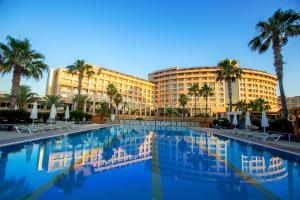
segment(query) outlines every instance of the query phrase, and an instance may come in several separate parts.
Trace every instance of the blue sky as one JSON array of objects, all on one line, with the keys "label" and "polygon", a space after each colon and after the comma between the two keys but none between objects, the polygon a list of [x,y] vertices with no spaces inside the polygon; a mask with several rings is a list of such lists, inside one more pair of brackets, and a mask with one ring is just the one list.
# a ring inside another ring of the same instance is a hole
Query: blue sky
[{"label": "blue sky", "polygon": [[[7,34],[22,39],[26,37],[31,41],[33,48],[46,56],[45,62],[52,68],[61,67],[72,64],[76,59],[84,59],[89,63],[98,65],[141,77],[147,78],[148,73],[161,68],[176,66],[183,67],[216,65],[221,58],[232,58],[240,60],[241,66],[262,70],[275,74],[273,66],[273,56],[271,50],[261,55],[250,51],[247,45],[249,41],[255,34],[255,25],[258,20],[267,19],[278,8],[287,9],[291,8],[300,13],[300,0],[215,0],[199,1],[183,0],[179,1],[151,0],[126,0],[121,1],[109,0],[105,1],[95,0],[0,0],[0,41],[5,43]],[[289,41],[288,45],[284,47],[285,75],[284,83],[287,96],[300,95],[298,83],[299,71],[300,37]],[[45,92],[47,73],[41,81],[27,80],[23,79],[22,83],[31,85],[36,92],[43,95]],[[0,91],[9,91],[11,86],[11,76],[0,76]]]}]

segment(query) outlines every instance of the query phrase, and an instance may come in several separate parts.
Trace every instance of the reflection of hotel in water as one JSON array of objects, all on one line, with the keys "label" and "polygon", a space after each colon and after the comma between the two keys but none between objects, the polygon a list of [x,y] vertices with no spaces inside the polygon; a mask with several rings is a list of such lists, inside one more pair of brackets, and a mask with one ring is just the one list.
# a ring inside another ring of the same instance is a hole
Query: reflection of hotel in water
[{"label": "reflection of hotel in water", "polygon": [[[155,166],[156,164],[152,162],[152,167],[159,167],[160,173],[167,176],[196,180],[215,181],[230,176],[228,164],[228,158],[229,140],[221,139],[210,134],[195,134],[182,136],[178,136],[162,134],[159,129],[156,139],[157,139],[158,155],[159,166]],[[135,134],[130,134],[120,138],[120,144],[117,148],[113,148],[113,152],[110,159],[106,160],[103,157],[104,143],[94,139],[89,138],[85,143],[76,145],[75,150],[75,169],[88,166],[92,168],[95,172],[111,169],[141,162],[152,158],[152,142],[154,131],[140,131]],[[241,152],[236,152],[235,158],[241,165],[241,172],[251,176],[251,177],[260,181],[270,181],[283,178],[287,175],[286,169],[281,158],[277,157],[257,156],[246,156]],[[65,138],[52,143],[48,143],[40,147],[39,156],[38,169],[41,170],[53,171],[67,168],[71,165],[73,152],[73,145],[66,145]],[[177,133],[182,133],[182,131],[177,131]],[[150,134],[145,134],[145,132],[150,132]]]},{"label": "reflection of hotel in water", "polygon": [[[140,162],[146,160],[151,159],[151,134],[141,136],[127,137],[121,140],[121,145],[116,149],[114,148],[110,159],[106,160],[102,157],[103,149],[103,143],[98,143],[91,145],[91,143],[81,144],[76,146],[75,155],[75,167],[86,166],[91,166],[94,171],[101,171],[123,166]],[[44,149],[40,149],[39,160],[39,170],[44,169],[48,171],[51,171],[68,168],[71,164],[72,160],[72,147],[70,144],[69,148],[64,148],[63,141],[58,141],[54,144],[47,144]]]},{"label": "reflection of hotel in water", "polygon": [[287,171],[282,159],[278,157],[274,157],[268,158],[260,156],[246,156],[242,155],[242,169],[243,173],[247,174],[254,178],[261,180],[259,181],[267,182],[283,178],[287,175]]}]

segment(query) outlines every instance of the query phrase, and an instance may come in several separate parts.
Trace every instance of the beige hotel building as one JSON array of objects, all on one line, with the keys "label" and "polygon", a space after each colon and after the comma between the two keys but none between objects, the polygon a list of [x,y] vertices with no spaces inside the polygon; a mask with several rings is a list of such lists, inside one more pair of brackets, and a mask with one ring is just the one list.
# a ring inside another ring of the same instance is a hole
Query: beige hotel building
[{"label": "beige hotel building", "polygon": [[[194,113],[194,100],[188,93],[188,88],[193,84],[199,84],[200,87],[207,83],[215,91],[213,96],[209,97],[208,112],[212,114],[215,113],[225,112],[229,102],[227,85],[224,81],[220,82],[216,82],[216,78],[215,73],[218,67],[202,67],[180,68],[176,67],[163,69],[150,73],[147,80],[101,67],[94,66],[94,70],[96,74],[89,78],[87,77],[83,78],[82,93],[89,95],[93,103],[85,107],[88,111],[93,112],[97,104],[102,101],[109,101],[106,91],[106,86],[111,83],[115,85],[120,93],[123,95],[123,100],[129,103],[129,110],[134,109],[138,109],[140,115],[163,115],[167,108],[180,108],[178,100],[180,94],[187,94],[190,100],[186,108],[190,110],[190,113]],[[258,98],[263,98],[267,100],[271,107],[271,111],[278,111],[278,104],[276,92],[277,82],[276,76],[262,71],[245,68],[243,68],[243,73],[242,78],[233,83],[233,103],[242,100],[249,102]],[[72,104],[73,97],[77,94],[78,76],[71,74],[64,68],[51,69],[48,76],[46,94],[51,95],[60,95],[66,103]],[[205,99],[202,97],[197,100],[197,113],[205,113]]]}]

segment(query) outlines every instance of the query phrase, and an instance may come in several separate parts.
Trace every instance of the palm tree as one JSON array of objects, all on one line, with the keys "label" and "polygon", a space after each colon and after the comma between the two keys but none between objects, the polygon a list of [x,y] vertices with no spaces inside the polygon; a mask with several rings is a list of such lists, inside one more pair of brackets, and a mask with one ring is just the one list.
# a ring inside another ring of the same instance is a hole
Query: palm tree
[{"label": "palm tree", "polygon": [[185,107],[189,100],[187,96],[187,95],[184,94],[180,94],[179,99],[178,98],[179,103],[182,108],[182,120],[184,118],[185,112]]},{"label": "palm tree", "polygon": [[103,101],[104,102],[100,102],[99,106],[98,104],[96,109],[97,110],[95,110],[97,114],[98,114],[105,117],[109,115],[110,113],[109,104],[107,102]]},{"label": "palm tree", "polygon": [[106,89],[107,91],[107,95],[108,95],[110,100],[109,105],[110,110],[111,108],[111,106],[113,98],[118,92],[117,89],[114,84],[108,84]]},{"label": "palm tree", "polygon": [[113,100],[116,106],[116,115],[118,115],[119,105],[123,102],[123,98],[121,94],[119,93],[117,93],[113,98]]},{"label": "palm tree", "polygon": [[26,85],[21,85],[18,90],[16,102],[19,108],[22,109],[26,109],[27,106],[29,102],[30,103],[34,102],[36,100],[35,96],[37,96],[37,94],[32,92],[31,89],[31,87]]},{"label": "palm tree", "polygon": [[259,98],[255,100],[250,102],[248,107],[253,111],[259,111],[261,112],[265,110],[266,111],[270,110],[271,109],[271,105],[270,107],[269,102],[262,98]]},{"label": "palm tree", "polygon": [[240,111],[244,112],[248,111],[249,105],[251,104],[247,104],[244,100],[242,100],[238,101],[236,104],[235,102],[235,107],[236,111]]},{"label": "palm tree", "polygon": [[47,106],[47,108],[50,108],[54,103],[55,107],[59,107],[63,105],[64,101],[62,99],[61,101],[61,96],[59,95],[46,95],[45,98]]},{"label": "palm tree", "polygon": [[127,113],[125,111],[127,107],[128,110],[129,106],[129,105],[127,101],[124,101],[123,104],[123,111],[124,113],[123,114]]},{"label": "palm tree", "polygon": [[258,35],[249,42],[249,47],[254,51],[258,51],[259,53],[263,53],[267,51],[272,43],[272,47],[274,56],[274,65],[276,73],[278,80],[281,99],[283,115],[286,120],[288,116],[288,110],[287,105],[286,98],[283,85],[283,57],[281,52],[283,47],[287,44],[289,37],[295,37],[300,35],[300,14],[295,12],[294,10],[289,10],[283,11],[279,9],[266,21],[260,21],[256,24],[256,28],[258,31]]},{"label": "palm tree", "polygon": [[199,92],[200,96],[203,96],[205,98],[206,102],[206,118],[208,115],[208,111],[207,113],[208,107],[208,98],[209,96],[213,96],[214,94],[213,89],[206,84],[205,84],[200,88]]},{"label": "palm tree", "polygon": [[217,81],[221,81],[225,80],[228,86],[229,104],[229,111],[232,111],[232,82],[233,82],[237,79],[241,78],[241,76],[243,72],[241,68],[239,68],[237,60],[233,60],[225,59],[226,60],[221,60],[218,64],[218,69],[216,72],[216,79]]},{"label": "palm tree", "polygon": [[86,102],[87,104],[90,100],[91,99],[87,96],[89,95],[76,95],[73,99],[74,104],[76,101],[77,103],[77,109],[82,110],[84,110],[84,106]]},{"label": "palm tree", "polygon": [[194,96],[194,110],[195,108],[194,113],[195,118],[196,116],[196,107],[197,97],[199,97],[199,86],[198,84],[194,84],[187,90],[189,90],[189,94],[193,96]]},{"label": "palm tree", "polygon": [[48,70],[48,66],[44,62],[44,57],[41,53],[37,52],[31,48],[31,45],[28,39],[22,40],[18,39],[8,36],[7,39],[8,40],[7,44],[0,43],[0,71],[3,75],[8,74],[12,72],[13,74],[11,93],[10,106],[11,109],[14,109],[16,104],[18,89],[19,91],[21,77],[25,77],[28,79],[33,78],[37,80],[42,79],[43,72]]},{"label": "palm tree", "polygon": [[93,66],[86,64],[84,60],[76,60],[73,65],[70,65],[66,67],[68,70],[68,72],[73,74],[78,75],[78,89],[77,98],[78,98],[76,102],[78,106],[80,99],[81,95],[82,83],[84,76],[86,76],[89,78],[96,73],[93,70]]}]

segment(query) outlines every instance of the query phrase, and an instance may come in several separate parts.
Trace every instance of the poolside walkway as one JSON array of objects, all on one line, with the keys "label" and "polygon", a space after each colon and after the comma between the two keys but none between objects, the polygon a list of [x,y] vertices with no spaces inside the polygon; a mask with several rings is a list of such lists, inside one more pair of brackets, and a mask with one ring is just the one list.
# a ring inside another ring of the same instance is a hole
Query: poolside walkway
[{"label": "poolside walkway", "polygon": [[283,140],[275,141],[263,141],[259,139],[256,139],[250,138],[246,136],[238,136],[232,133],[235,132],[246,132],[246,130],[236,130],[232,129],[228,130],[227,129],[223,130],[210,128],[193,128],[193,129],[211,133],[222,136],[234,139],[245,142],[250,144],[254,144],[266,147],[272,149],[278,150],[294,154],[300,156],[300,142],[291,142]]},{"label": "poolside walkway", "polygon": [[35,133],[29,134],[31,133],[20,133],[20,134],[15,131],[0,131],[0,147],[3,146],[9,146],[7,145],[17,144],[25,142],[43,139],[45,139],[62,135],[66,135],[80,132],[90,130],[95,130],[101,128],[109,127],[114,125],[106,124],[83,124],[74,128],[66,129],[62,130],[58,130],[48,131],[44,133]]}]

